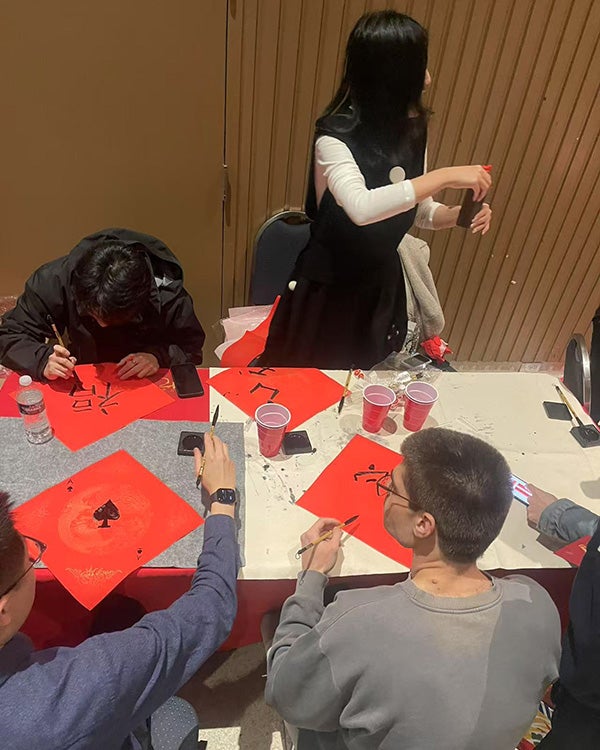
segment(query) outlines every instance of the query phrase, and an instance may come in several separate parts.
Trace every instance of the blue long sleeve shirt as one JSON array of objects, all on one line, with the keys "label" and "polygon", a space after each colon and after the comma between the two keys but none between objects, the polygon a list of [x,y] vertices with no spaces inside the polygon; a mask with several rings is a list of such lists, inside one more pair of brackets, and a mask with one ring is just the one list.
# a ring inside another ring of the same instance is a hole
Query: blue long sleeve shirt
[{"label": "blue long sleeve shirt", "polygon": [[185,683],[226,638],[232,626],[236,611],[236,585],[238,558],[235,524],[228,516],[217,515],[207,518],[203,550],[189,591],[166,610],[147,614],[135,626],[123,631],[95,636],[73,648],[59,647],[35,652],[30,639],[19,633],[0,650],[0,746],[5,750],[31,750],[40,746],[47,750],[110,750],[137,746],[129,738],[130,734]]}]

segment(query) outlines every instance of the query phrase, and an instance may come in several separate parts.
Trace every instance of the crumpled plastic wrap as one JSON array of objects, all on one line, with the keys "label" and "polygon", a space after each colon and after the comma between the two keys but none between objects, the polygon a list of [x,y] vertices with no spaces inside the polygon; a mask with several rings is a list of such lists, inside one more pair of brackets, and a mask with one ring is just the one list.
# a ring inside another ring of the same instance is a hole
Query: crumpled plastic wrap
[{"label": "crumpled plastic wrap", "polygon": [[273,305],[265,305],[263,306],[253,306],[233,308],[228,309],[229,317],[220,321],[225,334],[225,339],[223,343],[216,347],[215,353],[221,361],[225,351],[231,346],[240,340],[247,333],[255,330],[266,320],[271,312]]}]

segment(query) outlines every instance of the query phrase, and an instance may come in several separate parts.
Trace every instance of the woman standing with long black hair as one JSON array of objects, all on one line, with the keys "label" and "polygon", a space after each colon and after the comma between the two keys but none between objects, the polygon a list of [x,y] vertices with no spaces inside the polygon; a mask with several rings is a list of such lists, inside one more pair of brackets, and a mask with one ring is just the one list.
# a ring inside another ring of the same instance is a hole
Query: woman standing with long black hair
[{"label": "woman standing with long black hair", "polygon": [[[312,220],[310,241],[300,255],[274,317],[261,364],[280,366],[310,366],[333,369],[353,366],[369,368],[403,346],[407,327],[405,284],[397,247],[412,224],[434,229],[456,226],[459,209],[434,202],[431,196],[444,188],[470,188],[480,200],[491,186],[489,174],[479,165],[445,168],[426,173],[427,112],[420,98],[430,79],[427,67],[427,33],[414,19],[390,10],[363,15],[354,28],[347,43],[345,71],[341,86],[316,125],[314,154],[306,201],[306,212]],[[486,203],[473,222],[472,230],[487,232],[492,212]]]}]

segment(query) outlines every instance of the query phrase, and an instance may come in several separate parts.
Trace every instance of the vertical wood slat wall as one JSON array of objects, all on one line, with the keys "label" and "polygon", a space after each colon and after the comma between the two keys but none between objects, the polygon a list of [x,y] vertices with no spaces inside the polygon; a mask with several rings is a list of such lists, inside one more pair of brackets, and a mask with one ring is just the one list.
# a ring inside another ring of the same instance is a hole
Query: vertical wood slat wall
[{"label": "vertical wood slat wall", "polygon": [[[330,99],[341,76],[345,41],[356,19],[365,11],[388,7],[410,14],[428,28],[430,37],[429,67],[434,80],[426,100],[433,111],[429,139],[429,167],[474,163],[493,163],[494,186],[489,198],[494,210],[492,229],[483,239],[460,230],[420,233],[432,247],[431,264],[446,316],[446,334],[457,359],[495,361],[549,361],[561,359],[571,332],[588,331],[593,312],[600,304],[600,191],[598,187],[600,104],[598,93],[600,4],[597,0],[420,0],[409,2],[366,2],[362,0],[230,0],[228,45],[226,158],[231,182],[231,203],[227,206],[224,237],[224,305],[245,305],[251,273],[253,236],[264,220],[281,209],[302,207],[314,120]],[[440,198],[454,204],[462,197],[452,190]]]}]

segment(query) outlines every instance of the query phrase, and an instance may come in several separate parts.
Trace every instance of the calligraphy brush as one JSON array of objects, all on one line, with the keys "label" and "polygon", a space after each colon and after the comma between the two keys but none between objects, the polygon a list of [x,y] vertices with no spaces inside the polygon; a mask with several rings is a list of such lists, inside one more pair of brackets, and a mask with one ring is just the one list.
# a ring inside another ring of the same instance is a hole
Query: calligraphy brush
[{"label": "calligraphy brush", "polygon": [[344,388],[343,394],[338,405],[338,415],[340,414],[345,403],[345,399],[349,392],[348,390],[354,367],[351,367],[348,372]]},{"label": "calligraphy brush", "polygon": [[[60,346],[66,349],[64,342],[57,328],[51,315],[49,314],[45,317],[52,330]],[[77,387],[82,390],[84,389],[84,385],[73,366],[72,374],[75,381]]]},{"label": "calligraphy brush", "polygon": [[307,545],[303,547],[296,552],[296,558],[299,558],[303,553],[307,551],[329,538],[330,538],[335,528],[344,528],[349,525],[355,522],[359,518],[359,514],[353,516],[345,521],[343,523],[339,524],[329,531],[323,534],[315,540]]},{"label": "calligraphy brush", "polygon": [[[200,487],[201,481],[205,467],[206,460],[203,454],[201,465],[198,472],[196,480],[196,486],[197,490]],[[219,414],[219,405],[217,405],[213,417],[210,430],[209,431],[209,435],[211,438],[214,434],[215,429]]]},{"label": "calligraphy brush", "polygon": [[557,384],[555,388],[559,395],[559,396],[569,411],[572,416],[576,421],[583,434],[589,440],[598,440],[599,434],[596,428],[590,425],[584,425],[573,409],[563,392]]}]

